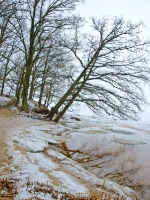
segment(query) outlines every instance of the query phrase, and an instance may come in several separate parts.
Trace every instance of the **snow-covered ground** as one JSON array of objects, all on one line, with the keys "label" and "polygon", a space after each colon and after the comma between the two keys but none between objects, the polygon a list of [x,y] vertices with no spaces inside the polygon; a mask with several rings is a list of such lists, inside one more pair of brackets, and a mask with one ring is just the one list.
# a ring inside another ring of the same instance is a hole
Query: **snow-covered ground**
[{"label": "snow-covered ground", "polygon": [[[142,199],[149,200],[150,192],[150,161],[149,157],[150,153],[150,124],[146,123],[117,120],[87,116],[76,116],[81,120],[70,119],[75,116],[67,114],[58,124],[48,121],[35,120],[28,118],[24,115],[17,115],[11,119],[15,122],[25,124],[8,133],[9,155],[13,158],[10,166],[11,170],[12,176],[20,179],[18,183],[19,194],[16,197],[16,199],[25,199],[30,198],[32,194],[23,186],[29,181],[43,183],[47,183],[60,192],[68,192],[74,194],[80,193],[84,194],[88,194],[90,190],[101,190],[101,188],[104,184],[107,190],[118,194],[125,197],[129,200],[135,200],[144,192]],[[44,199],[51,199],[51,195],[46,194],[42,193],[38,193],[38,197]],[[7,175],[3,174],[5,178]]]}]

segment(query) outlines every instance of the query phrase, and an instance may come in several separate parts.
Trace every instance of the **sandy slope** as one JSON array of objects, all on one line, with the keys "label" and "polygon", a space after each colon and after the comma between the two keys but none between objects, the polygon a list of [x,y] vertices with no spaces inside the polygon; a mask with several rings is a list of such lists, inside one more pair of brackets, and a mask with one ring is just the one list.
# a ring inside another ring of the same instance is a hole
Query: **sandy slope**
[{"label": "sandy slope", "polygon": [[[35,181],[41,179],[41,182],[49,179],[52,184],[58,188],[64,187],[64,188],[73,190],[82,191],[86,191],[90,190],[94,188],[100,188],[104,181],[98,178],[94,174],[85,170],[80,166],[76,164],[73,160],[69,159],[55,150],[55,148],[53,149],[51,145],[48,145],[47,149],[43,152],[38,153],[31,151],[32,147],[30,144],[33,145],[43,141],[44,143],[44,137],[48,142],[51,138],[57,141],[61,141],[63,137],[59,136],[66,131],[66,127],[60,123],[56,125],[55,123],[37,120],[33,120],[28,118],[17,115],[11,111],[5,109],[1,109],[0,112],[0,177],[22,177],[22,180],[28,177]],[[122,192],[123,190],[126,194],[129,192],[133,193],[126,188],[126,190],[122,187],[108,181],[106,184],[109,188]],[[70,129],[71,133],[77,128],[75,124],[70,125]],[[20,189],[24,198],[26,190]],[[29,139],[29,142],[25,141]],[[25,182],[20,183],[24,184]],[[34,140],[32,143],[32,139]]]},{"label": "sandy slope", "polygon": [[0,109],[0,177],[3,177],[11,174],[11,171],[10,166],[12,162],[13,158],[13,156],[10,156],[10,151],[9,153],[10,148],[8,145],[8,141],[12,139],[13,135],[14,132],[21,128],[24,129],[36,124],[38,125],[40,124],[39,121],[35,120],[30,120],[27,118],[23,118],[23,119],[18,116],[12,111],[9,109]]},{"label": "sandy slope", "polygon": [[[25,148],[20,147],[17,143],[15,143],[11,144],[15,133],[18,130],[23,132],[23,134],[25,133],[27,129],[33,126],[39,126],[44,124],[48,122],[46,122],[38,120],[34,120],[26,118],[22,118],[22,117],[16,115],[15,113],[8,109],[0,109],[0,178],[11,178],[15,175],[14,170],[19,173],[18,173],[23,174],[20,170],[21,160],[17,163],[16,155],[12,154],[14,148],[14,152],[19,152],[21,156],[22,155],[25,156],[24,158],[28,159],[28,150]],[[44,168],[40,167],[39,171],[45,174],[50,180],[51,178],[52,183],[54,186],[58,186],[62,184],[61,180],[60,180],[47,172]],[[84,181],[84,184],[89,190],[93,188],[88,181]],[[53,162],[57,164],[60,166],[59,160],[54,159]],[[82,178],[79,182],[82,184]],[[60,167],[56,170],[61,170],[63,169],[59,169]],[[69,174],[72,175],[70,170]],[[22,159],[22,163],[24,162]],[[10,146],[7,145],[9,144]]]},{"label": "sandy slope", "polygon": [[[26,118],[22,118],[18,116],[13,112],[9,109],[0,109],[0,177],[10,174],[11,174],[10,168],[11,169],[10,165],[11,165],[13,158],[13,154],[11,157],[9,152],[10,148],[8,145],[8,141],[12,140],[13,135],[14,137],[14,132],[18,130],[18,129],[22,130],[30,127],[36,125],[38,126],[39,125],[44,123],[39,121],[40,120],[34,120]],[[17,145],[14,144],[16,150],[22,151],[21,152],[22,154],[26,154],[25,149],[22,148]]]},{"label": "sandy slope", "polygon": [[[10,110],[2,109],[0,111],[0,176],[5,175],[3,174],[8,174],[9,172],[9,166],[11,162],[11,158],[8,154],[8,147],[5,141],[6,141],[8,137],[7,134],[7,130],[13,128],[13,123],[11,123],[12,120],[10,119],[13,119],[14,113],[13,114]],[[8,119],[10,123],[9,124],[7,123]]]}]

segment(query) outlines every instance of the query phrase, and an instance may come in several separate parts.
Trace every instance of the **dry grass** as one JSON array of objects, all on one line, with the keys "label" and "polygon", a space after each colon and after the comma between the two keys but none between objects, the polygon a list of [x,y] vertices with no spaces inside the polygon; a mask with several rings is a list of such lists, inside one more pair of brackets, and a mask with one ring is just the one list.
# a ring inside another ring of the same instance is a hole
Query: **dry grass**
[{"label": "dry grass", "polygon": [[12,106],[16,104],[17,98],[15,97],[11,97],[11,99],[8,103],[7,105],[10,106]]},{"label": "dry grass", "polygon": [[[125,200],[125,198],[123,197],[119,197],[118,195],[114,195],[110,194],[107,190],[104,189],[104,183],[101,189],[101,191],[97,191],[93,192],[92,191],[88,194],[76,193],[76,195],[56,190],[52,185],[48,184],[48,182],[46,183],[33,182],[29,180],[28,179],[25,185],[24,183],[23,187],[27,187],[26,188],[27,193],[30,193],[32,197],[28,198],[28,200],[37,199],[39,200],[42,199],[38,197],[38,194],[43,193],[46,198],[46,195],[50,195],[52,199],[67,200]],[[13,200],[18,195],[17,182],[21,179],[14,178],[12,179],[0,179],[0,200],[4,199],[7,200]]]},{"label": "dry grass", "polygon": [[48,108],[46,107],[35,107],[37,108],[33,108],[32,111],[36,113],[43,114],[48,114],[50,112]]},{"label": "dry grass", "polygon": [[14,197],[18,194],[17,187],[15,183],[16,183],[17,179],[0,179],[0,200],[5,199],[14,199]]}]

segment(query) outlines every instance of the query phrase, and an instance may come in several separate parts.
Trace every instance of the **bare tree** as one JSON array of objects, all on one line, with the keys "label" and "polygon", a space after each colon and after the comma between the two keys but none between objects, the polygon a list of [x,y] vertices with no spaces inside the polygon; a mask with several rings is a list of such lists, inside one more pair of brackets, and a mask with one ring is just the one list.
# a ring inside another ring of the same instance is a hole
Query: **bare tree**
[{"label": "bare tree", "polygon": [[[47,55],[45,57],[43,64],[44,67],[42,71],[41,71],[42,73],[40,87],[39,102],[39,106],[41,105],[43,96],[45,95],[44,99],[46,100],[45,103],[46,106],[48,106],[50,98],[51,100],[56,98],[57,94],[59,97],[60,93],[59,90],[64,90],[65,88],[65,83],[67,80],[68,79],[63,77],[64,73],[66,75],[70,72],[68,71],[70,70],[66,69],[68,65],[67,66],[67,61],[68,63],[69,59],[67,59],[65,53],[62,48],[56,48],[55,50],[55,46],[54,44],[54,48],[49,49],[49,51],[47,51]],[[61,94],[62,96],[62,93]]]},{"label": "bare tree", "polygon": [[45,49],[42,50],[39,55],[32,67],[31,77],[30,80],[29,95],[29,99],[33,100],[31,99],[35,98],[40,100],[38,100],[39,104],[40,107],[45,100],[45,105],[48,106],[50,101],[51,103],[53,98],[53,100],[58,98],[56,97],[60,95],[60,90],[64,91],[65,86],[66,82],[67,82],[70,71],[69,72],[68,61],[70,64],[70,58],[71,57],[67,58],[67,53],[69,52],[65,52],[63,48],[59,46],[57,36],[51,36],[51,38],[47,41],[49,44],[49,48]]},{"label": "bare tree", "polygon": [[142,105],[146,103],[142,88],[141,83],[149,83],[150,79],[150,69],[148,66],[148,51],[150,42],[147,40],[140,39],[141,33],[142,23],[133,24],[130,22],[125,22],[123,18],[118,17],[114,17],[111,23],[105,17],[100,20],[92,18],[93,35],[89,34],[84,34],[79,31],[78,23],[74,25],[74,37],[70,36],[68,41],[68,36],[63,40],[61,38],[61,45],[65,48],[69,49],[71,54],[73,54],[80,72],[74,77],[72,77],[73,82],[68,90],[57,103],[52,111],[49,115],[51,119],[56,111],[62,106],[64,107],[55,120],[55,122],[58,122],[65,112],[72,104],[75,101],[81,101],[87,104],[88,107],[95,113],[99,115],[108,114],[123,119],[137,119],[139,111],[142,111]]},{"label": "bare tree", "polygon": [[0,0],[0,12],[1,10],[0,15],[0,47],[2,47],[2,45],[6,40],[10,39],[13,35],[13,33],[9,23],[13,17],[16,9],[15,10],[15,5],[12,1],[8,0]]},{"label": "bare tree", "polygon": [[64,29],[64,27],[68,28],[72,22],[70,18],[69,12],[75,8],[76,4],[84,0],[56,0],[52,1],[46,0],[21,0],[23,1],[16,0],[12,1],[8,0],[5,1],[1,0],[0,3],[0,7],[3,14],[0,14],[0,16],[4,17],[5,21],[7,17],[6,13],[10,13],[11,18],[7,20],[7,23],[1,23],[4,27],[1,32],[0,40],[1,44],[5,39],[6,34],[4,34],[5,28],[8,23],[9,27],[9,33],[18,38],[19,45],[16,45],[16,49],[20,54],[24,55],[24,63],[25,61],[23,77],[21,78],[23,87],[22,98],[23,96],[22,105],[22,110],[27,110],[27,104],[28,92],[31,78],[33,70],[32,69],[35,64],[39,58],[42,51],[50,48],[49,39],[59,30]]},{"label": "bare tree", "polygon": [[16,67],[16,62],[15,64],[16,57],[17,52],[18,54],[18,48],[15,47],[18,46],[16,33],[15,35],[13,29],[13,28],[11,25],[12,22],[15,14],[16,12],[16,5],[13,1],[9,0],[4,0],[6,1],[1,0],[3,1],[0,1],[0,10],[1,8],[0,17],[0,56],[1,64],[0,62],[1,76],[1,94],[3,94],[5,84],[7,81],[7,86],[9,85],[10,87],[11,83],[11,78],[10,74]]},{"label": "bare tree", "polygon": [[14,42],[16,41],[13,41],[12,46],[9,47],[9,46],[4,50],[7,51],[3,54],[2,55],[3,60],[1,64],[2,64],[1,69],[3,73],[2,77],[2,81],[1,92],[0,92],[2,96],[4,89],[4,87],[6,80],[7,77],[10,73],[16,66],[15,65],[14,60],[13,58],[15,53],[17,53],[14,48]]}]

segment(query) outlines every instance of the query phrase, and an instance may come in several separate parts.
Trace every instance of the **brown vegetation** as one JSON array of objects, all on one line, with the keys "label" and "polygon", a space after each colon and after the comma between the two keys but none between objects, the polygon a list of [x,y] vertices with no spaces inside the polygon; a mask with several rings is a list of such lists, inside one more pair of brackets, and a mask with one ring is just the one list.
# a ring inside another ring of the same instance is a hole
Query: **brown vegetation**
[{"label": "brown vegetation", "polygon": [[18,194],[17,187],[15,184],[16,181],[18,181],[18,179],[9,179],[5,178],[7,179],[0,179],[0,199],[14,199],[14,195],[15,196]]},{"label": "brown vegetation", "polygon": [[41,114],[46,114],[44,115],[49,114],[50,111],[49,110],[47,107],[36,107],[32,109],[33,112]]},{"label": "brown vegetation", "polygon": [[14,96],[10,97],[12,99],[8,102],[8,106],[12,106],[15,105],[16,101],[17,101],[16,97],[12,97]]},{"label": "brown vegetation", "polygon": [[[36,199],[41,199],[37,197],[39,193],[44,193],[45,197],[48,194],[50,194],[52,199],[67,200],[125,200],[125,198],[124,197],[120,197],[117,195],[113,195],[108,192],[104,188],[104,183],[101,191],[97,191],[93,192],[92,191],[88,194],[76,193],[76,195],[75,195],[68,193],[59,191],[54,188],[54,187],[47,183],[31,182],[33,181],[28,180],[25,185],[22,186],[27,188],[25,190],[33,196],[27,200]],[[20,179],[14,178],[12,179],[0,179],[0,199],[14,199],[18,194],[18,190],[16,184]]]}]

